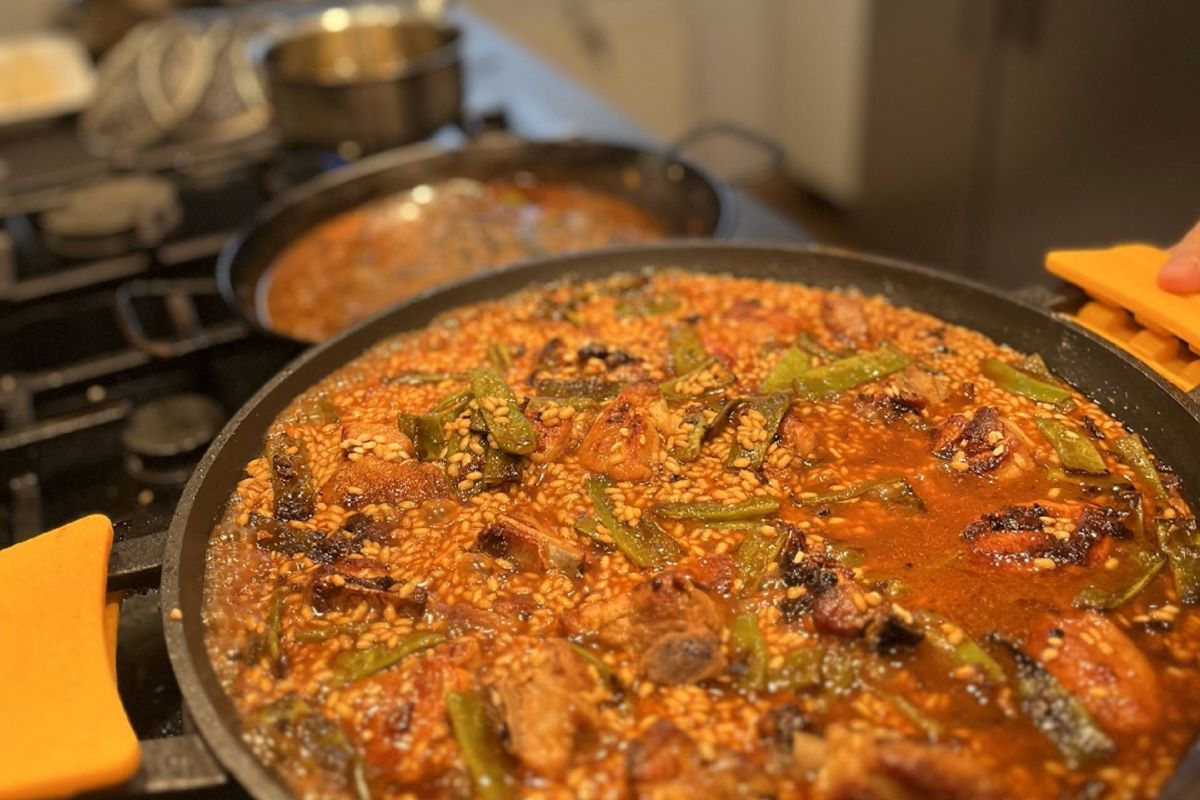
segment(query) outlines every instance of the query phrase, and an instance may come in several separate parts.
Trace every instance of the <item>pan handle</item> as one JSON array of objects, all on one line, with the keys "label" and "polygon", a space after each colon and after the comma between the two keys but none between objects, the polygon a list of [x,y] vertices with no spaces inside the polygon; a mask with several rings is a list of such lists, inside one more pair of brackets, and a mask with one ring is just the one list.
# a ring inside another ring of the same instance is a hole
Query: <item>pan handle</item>
[{"label": "pan handle", "polygon": [[[179,278],[175,279],[155,279],[130,281],[117,288],[115,296],[115,312],[118,323],[127,340],[132,346],[157,358],[176,357],[243,338],[250,330],[242,320],[228,320],[210,324],[204,322],[197,299],[206,296],[218,296],[219,291],[216,281],[210,278]],[[161,303],[171,333],[167,337],[152,335],[139,312],[139,305],[150,302]]]},{"label": "pan handle", "polygon": [[197,734],[139,741],[124,710],[116,681],[116,636],[123,588],[149,585],[160,570],[165,533],[154,533],[113,545],[113,526],[106,517],[94,514],[0,551],[0,673],[7,677],[0,689],[0,796],[17,798],[72,795],[102,789],[114,794],[171,792],[223,785],[229,780]]},{"label": "pan handle", "polygon": [[1157,286],[1156,275],[1168,256],[1164,250],[1143,244],[1129,244],[1100,250],[1053,251],[1046,255],[1046,269],[1066,282],[1054,288],[1034,286],[1013,293],[1017,298],[1060,314],[1123,349],[1179,388],[1200,408],[1200,295],[1183,296],[1167,293]]},{"label": "pan handle", "polygon": [[686,160],[685,151],[707,140],[718,140],[722,138],[739,141],[764,154],[768,161],[764,169],[728,178],[730,183],[741,185],[758,183],[774,177],[782,172],[786,161],[785,149],[778,143],[764,134],[737,123],[725,120],[716,120],[698,124],[687,131],[674,141],[663,154],[669,159]]}]

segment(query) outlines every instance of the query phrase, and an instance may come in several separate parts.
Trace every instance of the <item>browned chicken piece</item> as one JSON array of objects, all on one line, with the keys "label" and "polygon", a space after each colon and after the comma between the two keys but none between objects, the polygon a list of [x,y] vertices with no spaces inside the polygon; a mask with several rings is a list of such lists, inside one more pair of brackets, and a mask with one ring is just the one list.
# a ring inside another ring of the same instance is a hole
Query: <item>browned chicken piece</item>
[{"label": "browned chicken piece", "polygon": [[792,455],[801,458],[809,457],[817,448],[817,437],[814,428],[806,423],[800,415],[794,411],[789,411],[782,420],[780,430],[780,441]]},{"label": "browned chicken piece", "polygon": [[871,341],[871,329],[861,299],[839,294],[827,294],[822,298],[821,309],[821,317],[825,326],[835,338],[846,344],[854,346],[861,346]]},{"label": "browned chicken piece", "polygon": [[567,629],[574,634],[595,634],[600,642],[609,646],[627,649],[634,655],[641,673],[650,680],[666,684],[697,682],[720,674],[725,668],[725,659],[721,649],[720,634],[724,625],[723,615],[717,603],[685,574],[667,571],[639,584],[631,593],[619,595],[607,601],[584,604],[565,618]]},{"label": "browned chicken piece", "polygon": [[1031,641],[1031,652],[1088,711],[1102,727],[1115,734],[1140,734],[1153,730],[1162,720],[1164,709],[1162,690],[1156,673],[1141,650],[1107,617],[1097,612],[1089,611],[1045,616],[1035,625]]},{"label": "browned chicken piece", "polygon": [[1050,504],[1035,503],[1028,506],[1008,506],[996,512],[987,513],[967,527],[962,534],[973,552],[998,565],[1035,565],[1039,559],[1049,559],[1056,565],[1084,565],[1104,558],[1110,546],[1107,540],[1131,538],[1133,532],[1124,525],[1122,513],[1113,508],[1089,505],[1073,508],[1065,508]]},{"label": "browned chicken piece", "polygon": [[574,753],[583,735],[596,724],[597,684],[591,671],[565,640],[551,639],[531,646],[525,653],[526,663],[499,683],[496,688],[511,750],[524,765],[545,777],[560,778],[569,767]]},{"label": "browned chicken piece", "polygon": [[372,457],[342,463],[322,489],[323,500],[330,505],[338,505],[344,508],[356,508],[369,504],[397,504],[408,501],[419,503],[432,498],[453,497],[452,489],[443,471],[435,464],[410,461],[388,461]]},{"label": "browned chicken piece", "polygon": [[878,390],[861,394],[859,398],[866,412],[889,423],[902,418],[905,414],[922,415],[927,409],[937,406],[949,398],[951,389],[949,378],[928,372],[914,365],[910,365],[889,379]]},{"label": "browned chicken piece", "polygon": [[631,744],[627,761],[628,774],[634,796],[640,800],[695,800],[701,798],[721,800],[774,796],[775,792],[771,779],[739,754],[717,747],[710,758],[705,758],[696,744],[690,737],[669,721],[659,720]]},{"label": "browned chicken piece", "polygon": [[966,471],[979,475],[995,471],[1009,458],[1020,444],[1010,433],[997,408],[985,406],[975,411],[970,417],[960,414],[954,414],[946,420],[936,433],[932,451],[936,456],[949,460],[951,468],[957,471]]},{"label": "browned chicken piece", "polygon": [[315,613],[324,614],[332,612],[351,613],[364,602],[372,613],[380,613],[389,605],[398,615],[419,618],[424,612],[428,594],[423,588],[406,585],[390,576],[382,564],[370,558],[355,558],[346,560],[337,565],[322,565],[315,570],[308,585],[308,602]]},{"label": "browned chicken piece", "polygon": [[817,771],[812,793],[816,800],[1003,800],[1009,795],[977,759],[964,756],[943,745],[933,745],[901,739],[880,738],[870,733],[855,731],[841,725],[833,725],[825,733],[825,761]]},{"label": "browned chicken piece", "polygon": [[533,412],[526,410],[526,416],[532,423],[536,437],[536,447],[529,459],[535,463],[550,463],[558,460],[575,446],[577,437],[573,417],[568,419],[558,418],[552,420],[544,419],[544,410]]},{"label": "browned chicken piece", "polygon": [[625,387],[601,412],[585,436],[579,447],[579,461],[586,468],[594,472],[602,473],[615,480],[641,481],[651,478],[658,463],[662,438],[650,423],[647,407],[661,397],[656,384],[640,383]]},{"label": "browned chicken piece", "polygon": [[553,571],[571,578],[580,577],[583,567],[583,551],[573,543],[546,530],[544,526],[509,515],[500,515],[479,533],[476,542],[477,550],[495,558],[502,558],[509,561],[522,571],[539,572]]},{"label": "browned chicken piece", "polygon": [[347,455],[353,448],[345,446],[349,443],[356,442],[362,443],[372,441],[377,443],[376,447],[368,449],[374,451],[393,443],[397,444],[400,452],[409,457],[415,456],[415,446],[411,439],[397,428],[397,424],[376,423],[357,421],[351,421],[342,425],[341,434],[341,439],[343,443],[343,455]]},{"label": "browned chicken piece", "polygon": [[735,579],[737,575],[735,558],[728,554],[711,554],[699,558],[695,566],[689,572],[700,587],[726,596],[731,590]]},{"label": "browned chicken piece", "polygon": [[715,317],[707,323],[718,327],[713,336],[702,336],[707,351],[719,356],[723,355],[734,356],[729,350],[732,343],[727,331],[731,329],[738,330],[743,340],[760,344],[776,344],[792,342],[801,329],[800,320],[788,309],[767,305],[756,299],[737,298],[721,315]]}]

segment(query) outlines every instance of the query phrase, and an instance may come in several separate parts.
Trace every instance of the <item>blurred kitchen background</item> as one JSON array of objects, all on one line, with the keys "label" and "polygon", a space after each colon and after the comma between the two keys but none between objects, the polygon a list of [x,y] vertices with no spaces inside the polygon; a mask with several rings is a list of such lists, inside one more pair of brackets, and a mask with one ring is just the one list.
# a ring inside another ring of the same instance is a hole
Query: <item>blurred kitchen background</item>
[{"label": "blurred kitchen background", "polygon": [[[1190,0],[839,0],[468,0],[463,5],[600,97],[661,141],[671,143],[703,123],[729,120],[781,145],[786,158],[776,173],[754,147],[729,137],[707,137],[686,151],[691,158],[736,181],[801,224],[819,240],[904,257],[1010,287],[1036,281],[1047,248],[1098,245],[1135,239],[1166,244],[1200,215],[1200,3]],[[130,22],[166,12],[170,0],[8,0],[0,5],[0,29],[7,33],[58,27],[81,33],[93,53],[110,47]]]}]

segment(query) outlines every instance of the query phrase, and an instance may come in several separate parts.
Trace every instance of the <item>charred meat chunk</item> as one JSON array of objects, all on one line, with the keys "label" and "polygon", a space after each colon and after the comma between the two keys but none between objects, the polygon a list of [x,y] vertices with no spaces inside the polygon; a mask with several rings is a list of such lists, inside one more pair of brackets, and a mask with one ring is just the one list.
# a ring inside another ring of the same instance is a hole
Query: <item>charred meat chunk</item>
[{"label": "charred meat chunk", "polygon": [[405,501],[420,502],[434,498],[453,497],[453,491],[442,469],[436,464],[411,461],[388,461],[373,457],[343,462],[323,488],[323,494],[327,503],[348,508],[359,508],[368,504],[398,504]]},{"label": "charred meat chunk", "polygon": [[271,468],[275,509],[274,516],[281,520],[306,520],[312,517],[316,509],[316,497],[311,470],[307,461],[307,451],[303,442],[286,434],[279,434],[268,438],[265,453]]},{"label": "charred meat chunk", "polygon": [[814,626],[818,632],[851,638],[860,634],[866,629],[872,618],[861,590],[850,581],[841,580],[826,591],[814,597],[812,606]]},{"label": "charred meat chunk", "polygon": [[1086,505],[1065,514],[1039,503],[1028,506],[1008,506],[997,512],[989,512],[968,526],[961,535],[975,553],[997,564],[1018,564],[1036,562],[1040,559],[1049,559],[1056,565],[1082,565],[1087,563],[1094,548],[1105,538],[1126,539],[1133,534],[1123,523],[1124,514],[1114,508]]},{"label": "charred meat chunk", "polygon": [[936,434],[932,452],[938,457],[951,460],[952,468],[957,463],[964,464],[963,469],[977,475],[985,474],[998,468],[1011,452],[1011,446],[1006,440],[1006,430],[998,410],[990,406],[984,406],[973,413],[969,418],[961,414],[955,414],[948,418]]},{"label": "charred meat chunk", "polygon": [[669,571],[660,574],[639,585],[630,593],[583,605],[566,618],[567,629],[576,634],[594,634],[602,644],[627,649],[634,655],[641,673],[650,680],[666,684],[697,682],[721,673],[725,667],[720,637],[724,621],[718,604],[685,574]]},{"label": "charred meat chunk", "polygon": [[313,611],[320,615],[331,613],[352,613],[363,603],[372,613],[381,613],[388,606],[400,616],[418,618],[424,614],[428,594],[423,588],[401,584],[393,578],[376,562],[361,557],[344,561],[340,566],[323,565],[314,571],[308,587],[308,601]]},{"label": "charred meat chunk", "polygon": [[606,345],[599,343],[588,343],[578,349],[577,354],[579,360],[584,363],[589,359],[596,359],[603,362],[610,369],[638,362],[640,359],[623,351],[610,348]]},{"label": "charred meat chunk", "polygon": [[910,619],[905,619],[894,613],[889,612],[877,616],[870,621],[866,629],[866,637],[872,649],[881,654],[891,655],[919,644],[924,638],[925,634],[921,628]]},{"label": "charred meat chunk", "polygon": [[500,515],[479,533],[476,540],[476,548],[487,555],[509,561],[522,571],[543,573],[553,571],[571,578],[579,577],[583,567],[583,551],[572,543],[546,530],[540,525],[509,515]]},{"label": "charred meat chunk", "polygon": [[743,798],[774,796],[773,784],[762,771],[740,754],[720,748],[704,756],[694,740],[667,720],[659,720],[630,745],[626,766],[634,797],[640,800],[693,800],[698,797],[713,800],[739,800]]}]

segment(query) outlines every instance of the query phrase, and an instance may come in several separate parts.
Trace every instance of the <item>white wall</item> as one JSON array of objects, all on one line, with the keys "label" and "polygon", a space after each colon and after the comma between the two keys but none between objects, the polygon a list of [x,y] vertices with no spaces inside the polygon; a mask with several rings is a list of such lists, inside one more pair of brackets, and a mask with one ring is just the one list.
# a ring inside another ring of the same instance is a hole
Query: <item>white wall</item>
[{"label": "white wall", "polygon": [[[467,4],[511,35],[601,95],[656,135],[669,141],[705,119],[729,119],[767,134],[785,146],[792,174],[835,201],[851,205],[860,189],[861,150],[870,0],[497,0],[467,0]],[[719,171],[735,171],[748,160],[748,150],[712,145],[697,152],[698,157]],[[608,47],[599,55],[586,50],[570,7],[582,8]]]}]

